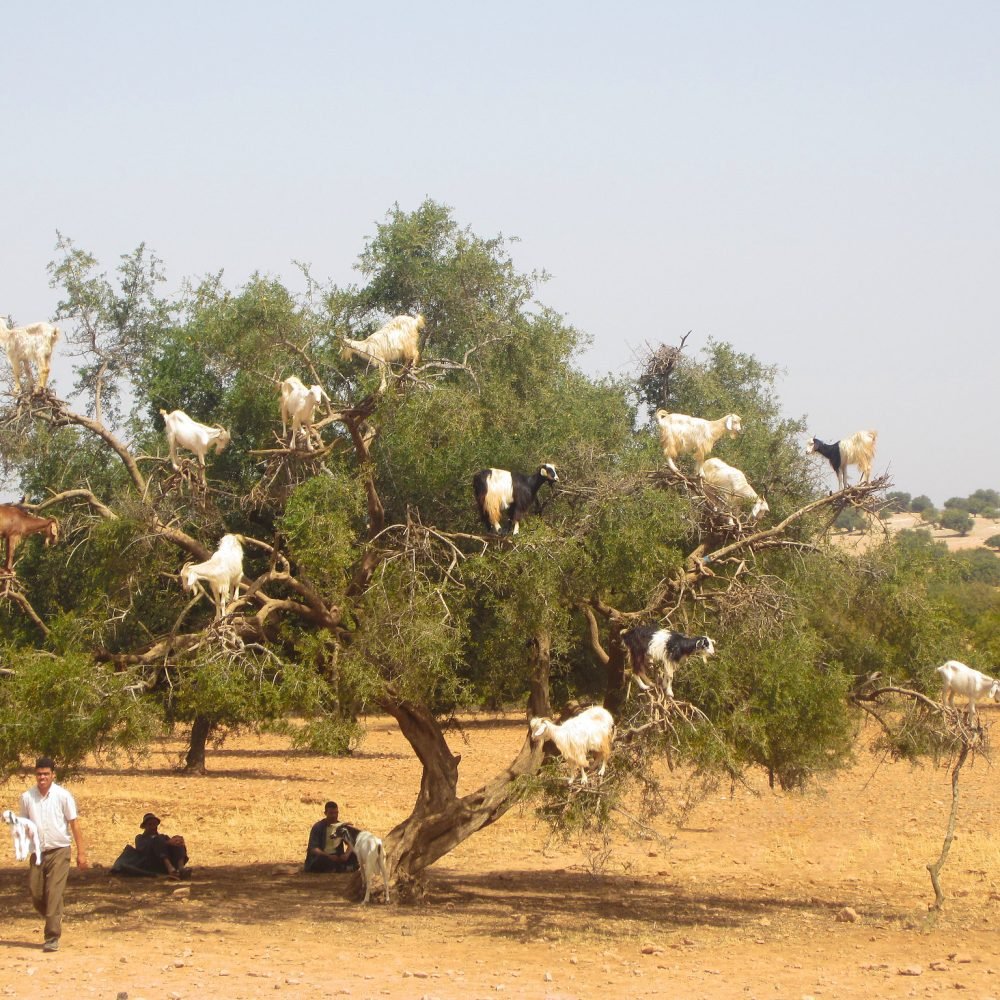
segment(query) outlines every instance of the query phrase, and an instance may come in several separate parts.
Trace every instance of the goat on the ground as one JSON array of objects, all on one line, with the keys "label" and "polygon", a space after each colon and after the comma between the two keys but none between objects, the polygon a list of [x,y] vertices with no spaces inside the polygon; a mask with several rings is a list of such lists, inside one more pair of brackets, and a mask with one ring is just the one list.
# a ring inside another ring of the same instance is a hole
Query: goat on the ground
[{"label": "goat on the ground", "polygon": [[700,655],[704,660],[715,654],[715,644],[709,636],[690,636],[654,625],[643,625],[634,627],[622,634],[622,640],[628,651],[637,682],[642,690],[648,690],[653,683],[646,670],[647,664],[657,664],[661,667],[666,694],[673,699],[672,682],[676,668],[690,655]]},{"label": "goat on the ground", "polygon": [[679,472],[674,460],[680,455],[690,453],[694,455],[698,472],[717,441],[725,435],[734,438],[742,431],[741,416],[731,413],[715,420],[709,420],[680,413],[671,413],[659,408],[654,415],[658,426],[661,447],[671,469],[675,472]]},{"label": "goat on the ground", "polygon": [[954,707],[954,698],[956,693],[968,698],[968,713],[971,719],[976,718],[976,700],[981,698],[992,700],[1000,700],[1000,680],[987,675],[956,660],[949,660],[935,670],[941,675],[943,685],[942,700],[945,707]]},{"label": "goat on the ground", "polygon": [[23,538],[35,534],[43,534],[46,547],[59,541],[59,524],[54,518],[40,517],[31,514],[18,505],[0,504],[0,536],[6,540],[6,556],[4,572],[9,575],[13,574],[13,567],[15,550]]},{"label": "goat on the ground", "polygon": [[231,597],[234,602],[239,596],[239,588],[243,574],[243,550],[237,535],[227,534],[221,538],[217,551],[206,561],[198,564],[187,563],[182,567],[181,576],[182,586],[193,593],[197,593],[199,589],[198,580],[204,580],[209,584],[216,607],[216,618],[222,618],[226,613]]},{"label": "goat on the ground", "polygon": [[390,902],[389,885],[386,856],[382,839],[369,831],[356,829],[345,825],[344,830],[358,861],[365,891],[362,904],[369,903],[372,884],[376,872],[380,872],[383,882],[385,904]]},{"label": "goat on the ground", "polygon": [[344,338],[341,356],[344,361],[349,361],[352,356],[356,356],[377,367],[381,374],[380,392],[386,389],[386,376],[390,364],[400,363],[415,366],[419,363],[419,335],[425,326],[424,316],[399,315],[390,320],[377,331],[361,341]]},{"label": "goat on the ground", "polygon": [[581,784],[587,784],[588,754],[593,753],[599,765],[598,776],[603,778],[614,738],[614,720],[610,713],[601,706],[591,706],[560,725],[548,718],[532,718],[528,724],[532,741],[552,740],[562,756],[570,765],[570,775],[568,781],[571,785],[578,769]]},{"label": "goat on the ground", "polygon": [[33,853],[36,865],[42,865],[42,855],[37,827],[31,819],[14,814],[10,809],[2,812],[2,820],[11,826],[11,830],[16,860],[20,862],[25,860]]},{"label": "goat on the ground", "polygon": [[496,533],[500,533],[502,516],[506,512],[509,516],[509,529],[512,534],[519,533],[519,523],[533,504],[538,510],[537,493],[543,483],[551,484],[559,481],[555,467],[547,463],[540,466],[538,471],[531,475],[494,468],[480,470],[473,476],[473,490],[481,519],[486,528]]},{"label": "goat on the ground", "polygon": [[839,488],[842,490],[847,488],[847,468],[851,465],[857,466],[861,474],[860,482],[869,482],[876,444],[877,430],[862,430],[845,439],[829,444],[815,437],[811,438],[806,447],[806,454],[819,453],[829,461],[837,476]]}]

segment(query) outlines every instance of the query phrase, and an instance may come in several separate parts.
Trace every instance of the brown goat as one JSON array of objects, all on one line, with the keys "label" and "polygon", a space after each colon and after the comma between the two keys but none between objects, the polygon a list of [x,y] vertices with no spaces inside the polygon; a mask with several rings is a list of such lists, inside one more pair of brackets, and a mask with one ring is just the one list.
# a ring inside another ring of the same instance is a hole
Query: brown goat
[{"label": "brown goat", "polygon": [[6,538],[6,551],[5,574],[13,575],[13,563],[15,550],[22,539],[27,536],[40,533],[44,535],[45,546],[59,541],[59,524],[54,518],[38,517],[29,513],[19,506],[0,503],[0,537]]}]

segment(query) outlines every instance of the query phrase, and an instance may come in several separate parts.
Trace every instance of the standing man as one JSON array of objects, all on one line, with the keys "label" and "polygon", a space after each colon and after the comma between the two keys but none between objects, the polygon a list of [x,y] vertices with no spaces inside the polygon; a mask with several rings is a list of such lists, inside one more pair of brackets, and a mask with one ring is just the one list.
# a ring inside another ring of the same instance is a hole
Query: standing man
[{"label": "standing man", "polygon": [[78,869],[89,868],[74,797],[66,790],[55,782],[54,760],[45,756],[37,759],[35,767],[36,787],[22,793],[20,815],[33,821],[37,826],[43,861],[39,866],[32,856],[29,872],[29,887],[34,907],[45,919],[43,952],[56,952],[59,946],[63,908],[63,898],[71,861],[70,833],[76,844]]}]

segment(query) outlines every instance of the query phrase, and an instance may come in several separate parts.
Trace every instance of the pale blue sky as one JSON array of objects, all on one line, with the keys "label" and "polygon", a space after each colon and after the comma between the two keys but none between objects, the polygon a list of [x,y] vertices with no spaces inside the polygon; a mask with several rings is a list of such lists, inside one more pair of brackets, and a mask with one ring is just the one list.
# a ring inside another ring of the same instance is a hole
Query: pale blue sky
[{"label": "pale blue sky", "polygon": [[231,285],[258,269],[300,285],[292,260],[309,261],[317,277],[347,283],[364,240],[394,202],[410,210],[428,196],[453,206],[457,219],[482,235],[517,235],[517,262],[553,273],[540,297],[595,339],[584,364],[593,372],[629,370],[644,342],[675,341],[689,329],[696,349],[713,336],[787,370],[779,389],[789,415],[808,415],[810,430],[828,441],[866,427],[880,430],[876,471],[890,470],[897,488],[936,499],[1000,485],[994,394],[998,370],[1000,227],[1000,4],[981,2],[794,2],[413,4],[265,3],[56,3],[5,8],[4,55],[0,311],[23,323],[51,317],[57,300],[45,273],[59,229],[111,267],[142,240],[165,260],[171,290],[183,279],[224,268]]}]

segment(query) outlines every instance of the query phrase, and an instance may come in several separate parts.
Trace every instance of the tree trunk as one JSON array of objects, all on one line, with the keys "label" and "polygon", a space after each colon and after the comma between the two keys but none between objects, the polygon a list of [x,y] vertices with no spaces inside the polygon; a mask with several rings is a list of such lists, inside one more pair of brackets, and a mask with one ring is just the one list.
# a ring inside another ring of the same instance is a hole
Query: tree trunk
[{"label": "tree trunk", "polygon": [[197,715],[193,723],[189,741],[189,746],[185,761],[185,770],[189,772],[203,774],[207,773],[206,760],[206,746],[208,738],[215,727],[211,720],[207,716]]},{"label": "tree trunk", "polygon": [[[420,790],[411,815],[388,834],[384,842],[390,867],[399,884],[411,883],[417,875],[470,836],[499,819],[517,800],[516,780],[521,776],[536,773],[543,760],[542,744],[533,744],[527,732],[519,751],[511,764],[480,788],[462,797],[457,796],[458,767],[461,757],[451,752],[441,728],[434,716],[423,707],[399,698],[388,692],[380,705],[394,717],[423,766]],[[550,641],[547,634],[539,634],[531,644],[534,660],[528,703],[528,716],[550,714],[548,695]]]},{"label": "tree trunk", "polygon": [[625,677],[627,652],[624,644],[621,639],[621,625],[616,620],[611,620],[609,626],[608,658],[605,664],[606,676],[606,688],[604,702],[604,706],[614,717],[618,718],[625,694]]}]

